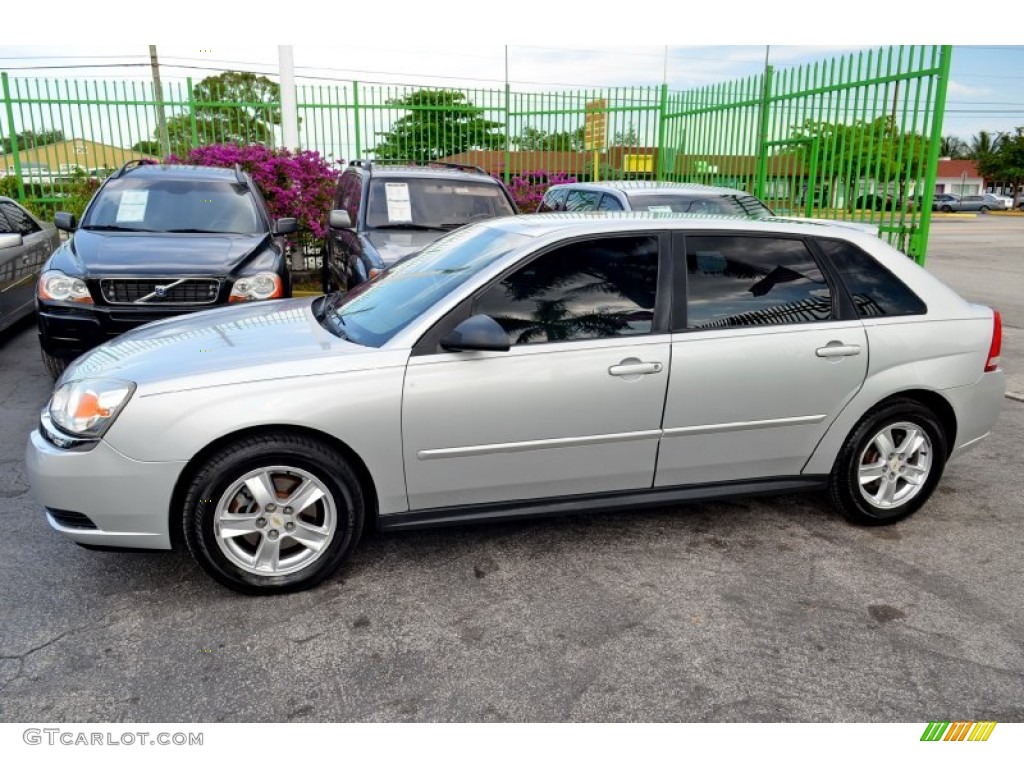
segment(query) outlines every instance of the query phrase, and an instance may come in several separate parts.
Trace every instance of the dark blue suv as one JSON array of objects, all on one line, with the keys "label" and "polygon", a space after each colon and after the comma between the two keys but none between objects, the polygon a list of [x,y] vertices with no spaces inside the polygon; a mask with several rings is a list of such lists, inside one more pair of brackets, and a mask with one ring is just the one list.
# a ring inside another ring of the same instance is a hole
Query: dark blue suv
[{"label": "dark blue suv", "polygon": [[297,230],[295,218],[272,219],[264,199],[250,177],[238,169],[164,165],[132,161],[110,176],[96,192],[78,223],[73,215],[59,212],[54,219],[58,229],[74,233],[44,263],[35,299],[43,364],[57,378],[71,359],[111,338],[142,324],[172,316],[236,302],[290,297],[291,287],[283,236]]}]

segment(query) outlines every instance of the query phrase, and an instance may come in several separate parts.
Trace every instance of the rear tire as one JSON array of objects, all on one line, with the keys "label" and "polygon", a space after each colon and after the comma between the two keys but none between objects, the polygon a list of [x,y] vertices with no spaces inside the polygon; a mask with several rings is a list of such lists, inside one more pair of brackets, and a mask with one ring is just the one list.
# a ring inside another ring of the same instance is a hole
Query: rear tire
[{"label": "rear tire", "polygon": [[335,573],[357,544],[363,529],[366,504],[359,481],[345,457],[329,445],[302,435],[280,433],[249,437],[221,449],[207,459],[188,486],[183,511],[183,527],[188,548],[201,567],[218,582],[237,591],[252,594],[292,592],[314,587]]},{"label": "rear tire", "polygon": [[952,210],[951,206],[947,205],[943,205],[940,207],[940,211],[943,212],[947,213],[952,212]]},{"label": "rear tire", "polygon": [[829,494],[835,508],[851,522],[861,525],[880,525],[892,523],[905,518],[920,508],[928,499],[941,478],[947,455],[947,440],[942,427],[932,411],[916,401],[903,399],[888,402],[865,415],[849,436],[837,458],[830,477]]},{"label": "rear tire", "polygon": [[44,349],[40,346],[41,357],[44,368],[55,382],[65,370],[69,362],[62,358],[51,355]]}]

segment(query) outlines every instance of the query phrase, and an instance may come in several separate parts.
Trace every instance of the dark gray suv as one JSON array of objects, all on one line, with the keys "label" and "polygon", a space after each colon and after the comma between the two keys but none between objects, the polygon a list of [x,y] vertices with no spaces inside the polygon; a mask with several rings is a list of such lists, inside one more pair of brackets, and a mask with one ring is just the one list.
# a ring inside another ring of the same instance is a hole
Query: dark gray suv
[{"label": "dark gray suv", "polygon": [[556,211],[641,211],[733,215],[749,218],[766,218],[774,216],[772,211],[754,196],[740,190],[696,184],[652,181],[608,181],[572,183],[554,186],[547,191],[538,209],[538,213]]},{"label": "dark gray suv", "polygon": [[327,246],[322,271],[324,292],[351,288],[372,278],[400,259],[415,254],[447,232],[470,223],[518,213],[514,200],[502,183],[477,166],[446,163],[432,163],[428,165],[385,165],[365,160],[351,162],[339,180],[328,222]]}]

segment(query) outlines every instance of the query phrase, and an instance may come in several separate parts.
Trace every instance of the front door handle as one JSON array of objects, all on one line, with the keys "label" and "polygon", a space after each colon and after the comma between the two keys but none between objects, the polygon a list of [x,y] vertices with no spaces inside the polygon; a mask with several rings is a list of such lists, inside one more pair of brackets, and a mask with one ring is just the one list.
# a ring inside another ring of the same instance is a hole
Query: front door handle
[{"label": "front door handle", "polygon": [[838,341],[830,341],[827,345],[816,350],[816,356],[824,358],[832,358],[852,356],[860,354],[861,349],[860,345],[852,344],[848,345]]},{"label": "front door handle", "polygon": [[662,364],[658,362],[644,362],[634,358],[621,361],[618,365],[609,366],[608,373],[613,376],[624,377],[634,377],[661,372],[663,368]]}]

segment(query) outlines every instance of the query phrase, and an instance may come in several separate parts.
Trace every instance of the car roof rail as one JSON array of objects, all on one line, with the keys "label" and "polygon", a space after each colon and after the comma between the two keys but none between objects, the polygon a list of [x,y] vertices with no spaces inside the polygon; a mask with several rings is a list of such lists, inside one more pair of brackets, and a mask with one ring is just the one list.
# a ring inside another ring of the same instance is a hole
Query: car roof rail
[{"label": "car roof rail", "polygon": [[438,166],[474,172],[485,175],[490,176],[486,170],[479,166],[471,164],[432,160],[419,164],[429,166]]},{"label": "car roof rail", "polygon": [[131,160],[122,165],[112,176],[112,178],[119,178],[134,169],[146,165],[158,165],[157,161],[146,158],[137,159]]},{"label": "car roof rail", "polygon": [[235,163],[233,167],[236,182],[238,185],[248,187],[248,184],[244,173],[238,163]]}]

